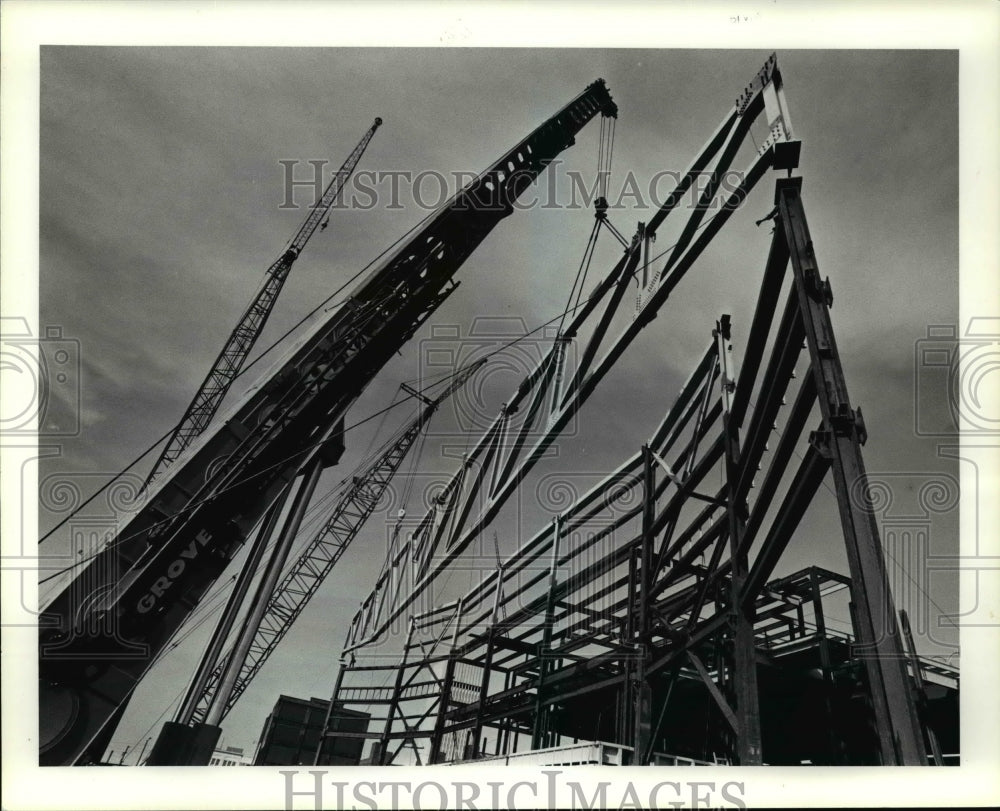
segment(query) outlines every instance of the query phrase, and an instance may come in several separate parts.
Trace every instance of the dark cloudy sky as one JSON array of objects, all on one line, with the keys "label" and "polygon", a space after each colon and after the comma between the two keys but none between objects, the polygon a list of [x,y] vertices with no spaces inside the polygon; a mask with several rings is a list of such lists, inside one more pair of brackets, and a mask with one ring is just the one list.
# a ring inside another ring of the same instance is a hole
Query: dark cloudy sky
[{"label": "dark cloudy sky", "polygon": [[[614,198],[628,170],[643,184],[659,170],[682,172],[770,52],[766,50],[514,50],[146,48],[43,47],[41,60],[40,321],[81,342],[81,435],[65,441],[63,456],[41,466],[40,475],[71,473],[93,491],[92,472],[116,472],[176,422],[271,261],[298,226],[305,212],[279,209],[283,197],[281,160],[325,160],[338,167],[376,115],[385,119],[359,169],[476,173],[601,75],[620,108],[611,189]],[[958,322],[958,59],[955,51],[782,51],[778,52],[796,137],[801,138],[804,199],[822,272],[831,278],[835,299],[833,317],[854,403],[863,406],[870,436],[864,455],[870,472],[892,478],[901,505],[930,477],[958,474],[958,465],[937,455],[937,441],[914,435],[915,347],[930,325]],[[770,235],[752,224],[772,206],[773,175],[767,177],[582,411],[577,434],[560,445],[563,461],[582,476],[612,469],[647,437],[706,345],[718,314],[732,313],[736,346],[748,326]],[[561,311],[593,220],[588,211],[533,210],[506,219],[457,274],[463,285],[432,320],[468,331],[476,316],[508,316],[534,327]],[[372,585],[385,535],[385,515],[346,555],[311,607],[225,724],[225,743],[251,748],[278,693],[329,697],[347,621]],[[373,210],[338,210],[296,265],[260,345],[268,345],[424,215],[411,205],[393,211],[381,197]],[[173,655],[142,688],[111,747],[141,746],[193,667],[197,644]],[[813,563],[846,572],[831,494],[820,491],[824,519],[790,552],[778,573]],[[423,330],[378,377],[347,420],[358,420],[392,401],[400,382],[419,376]],[[595,121],[563,155],[555,176],[595,171],[598,127]],[[343,466],[323,481],[330,485],[407,414],[402,408],[374,438],[375,420],[350,435]],[[958,510],[933,516],[931,543],[937,555],[956,553]],[[611,219],[627,235],[652,214],[629,198]],[[955,581],[941,577],[926,585],[940,611],[956,611]],[[923,653],[948,653],[958,636],[945,627],[917,641]],[[517,378],[498,372],[484,396],[491,415]],[[620,249],[602,237],[593,272],[608,269]],[[432,442],[421,459],[422,471],[448,470]],[[533,533],[544,517],[528,505],[522,529]],[[40,514],[43,532],[61,516]],[[57,552],[66,541],[56,535],[47,548]]]}]

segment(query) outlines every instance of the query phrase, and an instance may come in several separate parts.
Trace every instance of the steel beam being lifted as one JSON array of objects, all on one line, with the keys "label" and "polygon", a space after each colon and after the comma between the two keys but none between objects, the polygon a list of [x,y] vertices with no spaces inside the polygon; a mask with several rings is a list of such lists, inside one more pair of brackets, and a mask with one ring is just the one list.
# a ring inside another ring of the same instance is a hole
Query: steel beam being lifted
[{"label": "steel beam being lifted", "polygon": [[[592,325],[592,332],[580,355],[581,359],[563,392],[554,391],[555,370],[563,348],[559,339],[516,389],[495,421],[477,441],[449,486],[454,487],[465,475],[474,475],[476,495],[480,484],[489,481],[482,503],[474,513],[470,498],[461,514],[471,519],[453,524],[447,537],[432,544],[415,532],[415,541],[405,550],[409,560],[418,562],[411,591],[392,600],[382,600],[389,578],[381,577],[353,621],[348,636],[347,651],[377,642],[489,524],[520,482],[544,454],[643,328],[654,319],[672,290],[770,167],[792,169],[797,163],[799,144],[793,140],[787,117],[765,102],[765,91],[783,100],[781,75],[773,54],[740,96],[736,104],[646,227],[641,226],[617,263],[599,283],[559,338],[576,337],[585,325]],[[653,278],[631,323],[615,339],[605,342],[606,334],[623,298],[624,287],[640,265],[646,236],[651,236],[670,213],[676,210],[698,176],[708,171],[709,177],[681,229],[681,237]],[[755,120],[765,112],[771,134],[733,190],[725,190],[721,184]],[[557,403],[546,425],[538,428],[535,444],[524,451],[539,403]],[[506,436],[510,417],[526,400],[531,404],[513,441]],[[719,208],[710,220],[702,221],[712,206]],[[433,565],[427,566],[429,550],[434,553]]]}]

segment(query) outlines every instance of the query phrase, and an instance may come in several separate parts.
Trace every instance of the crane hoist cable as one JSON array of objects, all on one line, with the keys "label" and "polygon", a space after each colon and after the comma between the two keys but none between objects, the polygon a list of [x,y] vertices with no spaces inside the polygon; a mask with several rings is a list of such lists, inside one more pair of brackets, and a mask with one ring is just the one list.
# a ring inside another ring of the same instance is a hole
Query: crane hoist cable
[{"label": "crane hoist cable", "polygon": [[595,221],[586,245],[583,257],[570,291],[566,306],[560,318],[557,334],[561,335],[562,329],[566,315],[580,306],[580,301],[589,269],[593,256],[601,224],[607,225],[620,241],[625,241],[607,219],[607,184],[610,178],[614,136],[615,119],[606,119],[602,117],[598,149],[597,172],[597,195],[595,199]]},{"label": "crane hoist cable", "polygon": [[597,170],[598,192],[597,197],[606,199],[608,182],[611,176],[611,167],[612,163],[616,118],[606,119],[602,117],[599,139]]},{"label": "crane hoist cable", "polygon": [[578,302],[591,261],[601,223],[601,217],[597,216],[595,220],[590,234],[588,238],[584,253],[579,266],[564,309],[560,316],[556,335],[561,335],[566,316],[574,309],[573,300],[575,295]]}]

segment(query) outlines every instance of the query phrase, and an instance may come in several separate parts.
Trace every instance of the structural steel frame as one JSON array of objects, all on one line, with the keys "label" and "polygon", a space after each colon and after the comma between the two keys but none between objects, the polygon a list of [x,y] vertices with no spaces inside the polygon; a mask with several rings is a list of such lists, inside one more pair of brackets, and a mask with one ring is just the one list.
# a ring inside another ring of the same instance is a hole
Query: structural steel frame
[{"label": "structural steel frame", "polygon": [[[642,222],[619,260],[592,291],[541,361],[524,379],[474,446],[408,541],[402,545],[351,622],[346,652],[378,641],[412,607],[416,599],[461,554],[499,512],[506,500],[555,440],[643,328],[652,321],[669,294],[769,168],[792,169],[797,165],[800,144],[792,136],[776,57],[772,54],[647,225]],[[701,177],[708,176],[667,259],[647,281],[630,324],[608,344],[599,360],[595,361],[626,292],[643,259],[648,270],[650,242],[668,215],[676,210]],[[755,120],[765,112],[771,132],[734,189],[727,190],[724,181]],[[566,372],[566,345],[585,330],[590,332],[571,378]],[[413,583],[403,593],[399,575],[402,570],[411,570]],[[705,222],[708,211],[717,206],[719,211]],[[516,416],[526,402],[527,406],[517,425]],[[482,502],[473,518],[477,498]],[[536,442],[525,450],[530,437]]]},{"label": "structural steel frame", "polygon": [[[768,168],[794,168],[798,158],[774,56],[748,87],[660,211],[634,235],[624,254],[484,433],[409,539],[391,550],[382,574],[351,624],[330,712],[349,705],[386,707],[381,729],[349,734],[378,740],[372,762],[391,763],[404,746],[429,738],[431,762],[483,757],[483,728],[494,728],[496,753],[508,753],[521,735],[530,736],[532,750],[554,745],[560,739],[554,712],[561,702],[614,685],[618,691],[616,744],[631,745],[634,763],[650,763],[677,678],[700,678],[725,722],[731,760],[744,765],[763,764],[756,669],[764,639],[776,624],[793,629],[802,602],[783,598],[781,581],[769,581],[826,476],[833,479],[851,578],[808,570],[814,601],[826,582],[849,586],[856,656],[863,661],[882,764],[926,765],[923,727],[915,706],[862,460],[866,431],[860,409],[852,409],[831,325],[831,284],[820,277],[801,197],[801,177],[776,180],[773,235],[739,373],[733,367],[729,316],[717,320],[712,342],[657,430],[641,450],[561,513],[459,600],[417,612],[415,603],[489,525],[506,499],[543,453]],[[631,323],[593,364],[625,289],[649,251],[649,238],[715,156],[711,184],[702,192],[664,266],[652,275]],[[702,222],[753,119],[765,110],[772,135],[713,219]],[[366,666],[354,660],[374,648],[408,611],[409,629],[399,664]],[[565,374],[566,346],[607,297],[573,374]],[[547,408],[547,420],[530,451],[523,453],[530,431]],[[724,483],[708,491],[706,476],[721,464]],[[806,347],[808,370],[793,387],[796,363]],[[396,674],[393,686],[373,687],[374,679]],[[519,427],[511,419],[525,401],[528,405]],[[805,432],[818,403],[819,425]],[[780,422],[780,435],[773,453],[766,453]]]}]

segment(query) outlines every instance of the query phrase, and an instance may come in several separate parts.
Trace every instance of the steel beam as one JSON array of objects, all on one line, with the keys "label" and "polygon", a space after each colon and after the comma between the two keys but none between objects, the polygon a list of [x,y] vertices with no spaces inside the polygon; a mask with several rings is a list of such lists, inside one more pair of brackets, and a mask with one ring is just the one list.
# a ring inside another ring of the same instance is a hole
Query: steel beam
[{"label": "steel beam", "polygon": [[743,540],[743,551],[748,552],[762,525],[767,512],[798,443],[816,397],[815,380],[808,374],[800,389],[774,453],[769,467],[757,491],[757,496],[749,517]]},{"label": "steel beam", "polygon": [[[735,422],[742,425],[754,384],[757,379],[763,355],[780,294],[789,258],[788,248],[783,229],[775,228],[766,263],[761,287],[750,328],[738,381],[733,400],[732,414]],[[762,385],[761,391],[767,391]]]},{"label": "steel beam", "polygon": [[646,444],[642,447],[643,461],[643,502],[642,525],[638,578],[638,616],[636,640],[640,654],[635,667],[635,704],[633,765],[646,765],[647,754],[651,747],[652,688],[645,672],[646,649],[650,642],[650,617],[649,596],[653,575],[653,547],[654,543],[653,526],[655,511],[655,472],[651,448]]},{"label": "steel beam", "polygon": [[831,459],[824,452],[811,445],[802,461],[775,517],[769,533],[755,559],[744,586],[737,595],[742,605],[752,605],[770,577],[779,559],[784,552],[829,468]]},{"label": "steel beam", "polygon": [[906,644],[907,653],[913,673],[913,678],[919,713],[929,747],[931,751],[934,764],[939,767],[944,765],[942,753],[936,733],[926,719],[927,701],[927,695],[919,658],[917,652],[906,610],[900,610],[900,617],[901,628]]}]

